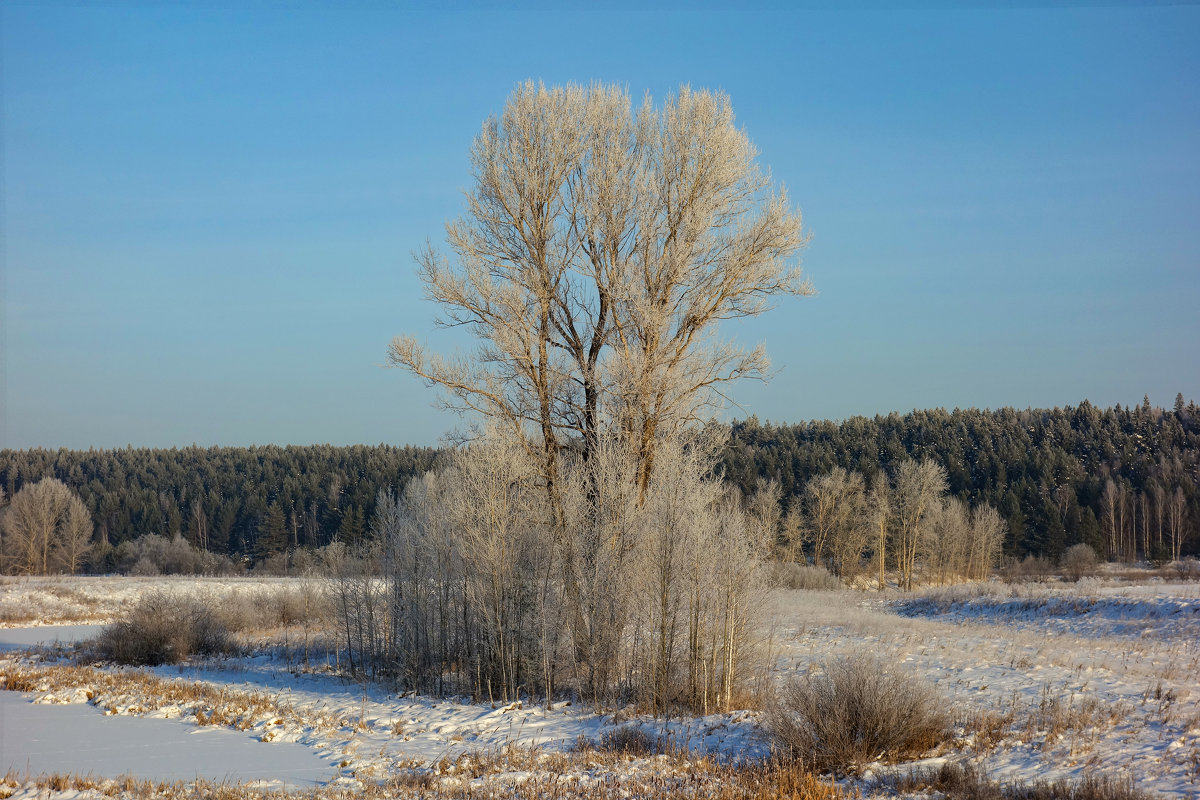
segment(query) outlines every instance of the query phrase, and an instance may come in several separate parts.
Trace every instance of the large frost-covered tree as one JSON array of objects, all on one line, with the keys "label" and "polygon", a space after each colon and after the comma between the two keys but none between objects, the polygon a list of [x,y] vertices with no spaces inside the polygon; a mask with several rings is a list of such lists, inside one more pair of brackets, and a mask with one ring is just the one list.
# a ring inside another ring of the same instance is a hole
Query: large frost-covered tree
[{"label": "large frost-covered tree", "polygon": [[[457,359],[428,354],[412,335],[396,338],[388,359],[443,390],[447,406],[474,414],[487,432],[460,461],[453,484],[426,518],[409,525],[427,549],[434,520],[455,509],[448,547],[466,575],[462,600],[486,635],[462,634],[474,656],[477,682],[507,692],[539,670],[548,693],[563,662],[586,693],[632,692],[657,709],[678,702],[729,704],[739,677],[750,605],[745,594],[770,538],[756,529],[775,522],[729,498],[712,473],[718,450],[701,425],[720,404],[728,381],[765,375],[768,365],[763,348],[742,349],[718,337],[719,322],[759,314],[776,295],[811,293],[793,260],[804,243],[799,215],[756,163],[756,150],[735,123],[727,96],[685,88],[657,107],[648,96],[636,109],[626,90],[604,86],[553,88],[527,83],[517,88],[499,115],[486,121],[470,152],[475,179],[462,217],[446,226],[450,258],[428,246],[418,257],[421,278],[445,325],[467,326],[478,338],[478,350]],[[560,609],[572,637],[568,653],[546,634],[549,608]]]},{"label": "large frost-covered tree", "polygon": [[389,359],[443,389],[450,407],[475,410],[518,438],[539,466],[551,494],[562,448],[578,441],[587,459],[603,429],[616,428],[635,444],[639,487],[643,500],[654,465],[656,441],[696,419],[719,399],[726,381],[764,375],[768,363],[761,347],[745,351],[715,336],[719,321],[759,314],[775,295],[811,293],[792,259],[805,243],[799,214],[756,164],[756,150],[735,122],[727,95],[684,88],[657,107],[648,96],[636,110],[626,90],[605,86],[550,88],[526,82],[511,95],[499,116],[487,119],[470,152],[475,181],[463,216],[446,227],[451,260],[429,247],[419,255],[421,279],[449,325],[468,325],[481,343],[476,352],[460,359],[430,356],[412,335],[396,338]]}]

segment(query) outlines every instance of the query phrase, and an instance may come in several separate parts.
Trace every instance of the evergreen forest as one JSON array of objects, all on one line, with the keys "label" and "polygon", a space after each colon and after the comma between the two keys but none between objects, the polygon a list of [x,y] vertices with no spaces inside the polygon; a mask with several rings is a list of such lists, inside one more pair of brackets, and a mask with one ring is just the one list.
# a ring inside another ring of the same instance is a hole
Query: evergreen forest
[{"label": "evergreen forest", "polygon": [[[869,487],[907,458],[933,461],[945,469],[950,494],[971,504],[988,503],[1008,522],[1003,555],[1019,559],[1029,555],[1056,559],[1072,544],[1087,543],[1105,558],[1161,560],[1163,535],[1173,503],[1185,526],[1184,553],[1198,553],[1200,512],[1200,409],[1179,396],[1172,410],[1142,405],[1101,409],[1088,403],[1046,410],[927,410],[867,418],[774,425],[752,418],[735,422],[719,468],[749,496],[761,479],[779,481],[783,513],[799,502],[806,482],[837,467],[860,473]],[[386,445],[326,445],[95,450],[0,450],[0,486],[9,500],[27,483],[54,476],[80,495],[91,515],[99,552],[148,534],[183,538],[196,548],[250,564],[284,550],[343,542],[350,546],[369,540],[378,492],[388,487],[400,490],[409,479],[434,467],[436,449]]]}]

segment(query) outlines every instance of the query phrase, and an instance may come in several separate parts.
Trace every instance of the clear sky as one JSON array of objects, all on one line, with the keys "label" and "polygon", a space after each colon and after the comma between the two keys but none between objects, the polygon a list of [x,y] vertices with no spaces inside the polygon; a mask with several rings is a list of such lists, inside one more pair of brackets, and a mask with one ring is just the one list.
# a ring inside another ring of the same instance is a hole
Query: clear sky
[{"label": "clear sky", "polygon": [[963,8],[953,3],[780,6],[669,8],[653,3],[397,8],[384,4],[24,5],[0,4],[3,56],[3,232],[2,447],[88,447],[335,442],[433,444],[457,423],[412,376],[380,366],[394,334],[415,332],[436,349],[452,349],[414,275],[411,253],[461,211],[471,138],[520,80],[616,82],[659,97],[682,84],[724,90],[775,179],[785,184],[814,238],[802,261],[820,294],[792,301],[728,333],[749,344],[765,341],[778,371],[771,383],[737,385],[731,414],[787,422],[928,408],[1121,404],[1200,396],[1200,8],[1190,5]]}]

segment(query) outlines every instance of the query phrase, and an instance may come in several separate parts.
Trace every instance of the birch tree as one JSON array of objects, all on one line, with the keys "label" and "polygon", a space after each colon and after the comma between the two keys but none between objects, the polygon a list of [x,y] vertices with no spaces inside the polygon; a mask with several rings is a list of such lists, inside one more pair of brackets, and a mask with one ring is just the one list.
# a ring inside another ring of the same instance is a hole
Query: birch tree
[{"label": "birch tree", "polygon": [[1182,489],[1177,486],[1167,501],[1166,514],[1168,537],[1172,560],[1178,561],[1181,555],[1182,545],[1186,539],[1188,518],[1186,498]]}]

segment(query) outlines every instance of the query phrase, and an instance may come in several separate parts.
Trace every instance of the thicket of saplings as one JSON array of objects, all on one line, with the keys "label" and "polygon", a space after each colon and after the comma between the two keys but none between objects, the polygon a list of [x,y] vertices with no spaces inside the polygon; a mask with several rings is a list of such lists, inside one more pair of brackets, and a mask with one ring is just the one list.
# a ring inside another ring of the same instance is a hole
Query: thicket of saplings
[{"label": "thicket of saplings", "polygon": [[494,437],[460,450],[439,470],[409,482],[401,496],[381,492],[374,525],[379,543],[378,568],[365,577],[344,573],[334,577],[334,596],[353,673],[424,693],[464,693],[483,700],[507,702],[529,694],[546,698],[566,695],[601,704],[630,702],[655,713],[680,706],[706,713],[739,705],[766,677],[753,644],[773,529],[739,494],[711,474],[719,438],[705,433],[689,442],[665,441],[657,452],[654,478],[643,488],[638,482],[633,451],[615,441],[600,442],[585,461],[565,452],[558,471],[554,504],[520,445]]},{"label": "thicket of saplings", "polygon": [[[1007,528],[1001,515],[987,503],[972,507],[948,494],[945,468],[931,461],[902,460],[891,477],[879,472],[868,491],[863,475],[837,467],[809,480],[799,498],[782,520],[778,520],[780,489],[776,482],[760,482],[758,494],[766,500],[764,514],[774,511],[779,531],[775,556],[781,562],[822,567],[851,585],[864,577],[867,563],[880,589],[885,587],[889,570],[903,589],[911,589],[915,582],[939,583],[986,579],[998,561]],[[779,573],[786,582],[789,573],[800,582],[814,578],[793,567]]]}]

